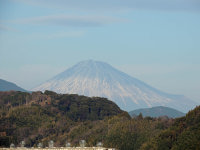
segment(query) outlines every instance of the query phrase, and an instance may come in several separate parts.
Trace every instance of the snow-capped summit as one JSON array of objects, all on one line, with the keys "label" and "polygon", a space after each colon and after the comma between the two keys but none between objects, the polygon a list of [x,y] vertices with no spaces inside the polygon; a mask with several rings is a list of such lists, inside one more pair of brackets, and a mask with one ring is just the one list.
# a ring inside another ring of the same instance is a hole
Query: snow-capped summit
[{"label": "snow-capped summit", "polygon": [[174,108],[184,112],[186,112],[196,106],[196,103],[190,100],[183,96],[167,94],[156,89],[148,85],[143,82],[128,75],[114,68],[110,65],[106,63],[98,61],[90,60],[80,62],[72,67],[61,73],[44,83],[37,87],[32,90],[35,91],[41,91],[50,90],[59,93],[79,94],[80,95],[93,96],[106,97],[114,102],[123,109],[129,111],[136,109],[157,106],[166,106]]}]

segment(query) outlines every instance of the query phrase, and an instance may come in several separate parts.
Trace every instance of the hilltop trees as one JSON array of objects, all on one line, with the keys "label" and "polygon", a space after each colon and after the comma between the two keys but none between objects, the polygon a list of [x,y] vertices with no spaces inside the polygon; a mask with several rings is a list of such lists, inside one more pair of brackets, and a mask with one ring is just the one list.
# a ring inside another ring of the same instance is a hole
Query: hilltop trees
[{"label": "hilltop trees", "polygon": [[48,146],[48,142],[52,140],[55,146],[64,146],[68,141],[73,146],[78,146],[80,140],[86,140],[86,146],[94,146],[98,143],[102,143],[106,147],[113,147],[122,150],[182,150],[199,149],[200,145],[200,106],[189,112],[185,117],[174,119],[170,119],[166,117],[155,118],[147,117],[143,117],[141,114],[134,118],[130,117],[127,112],[120,110],[118,106],[112,102],[104,98],[95,97],[93,98],[82,96],[66,94],[57,94],[48,90],[44,93],[40,92],[29,93],[17,92],[0,92],[0,147],[8,147],[13,142],[17,147],[21,141],[25,141],[27,147],[37,146],[40,142],[44,146]]},{"label": "hilltop trees", "polygon": [[168,149],[175,150],[190,150],[199,149],[200,147],[200,105],[193,110],[189,112],[186,116],[181,118],[175,119],[175,121],[168,129],[164,130],[158,134],[155,138],[151,138],[151,140],[144,144],[143,145],[141,148],[141,150],[149,150],[150,148],[154,149],[163,150],[170,150]]}]

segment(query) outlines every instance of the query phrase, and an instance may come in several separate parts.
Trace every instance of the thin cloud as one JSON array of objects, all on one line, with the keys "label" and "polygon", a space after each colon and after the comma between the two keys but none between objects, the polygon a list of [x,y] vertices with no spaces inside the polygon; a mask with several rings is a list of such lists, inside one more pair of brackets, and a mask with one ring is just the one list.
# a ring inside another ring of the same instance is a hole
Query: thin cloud
[{"label": "thin cloud", "polygon": [[73,38],[81,37],[85,35],[85,31],[71,31],[69,32],[63,32],[65,33],[62,32],[54,34],[48,35],[47,38],[50,39],[65,38],[71,38],[75,37]]},{"label": "thin cloud", "polygon": [[36,39],[51,39],[49,40],[53,39],[68,38],[77,38],[82,37],[84,36],[86,32],[84,31],[70,31],[66,32],[59,32],[47,34],[49,33],[46,34],[42,33],[35,33],[29,36],[29,38]]},{"label": "thin cloud", "polygon": [[0,31],[18,31],[15,29],[10,27],[0,24]]},{"label": "thin cloud", "polygon": [[64,26],[81,27],[95,27],[104,25],[114,23],[122,22],[126,22],[128,20],[118,18],[101,16],[78,16],[60,15],[55,15],[51,16],[46,16],[31,18],[14,20],[10,21],[7,22],[13,23],[24,24],[28,24],[45,25],[53,25]]},{"label": "thin cloud", "polygon": [[61,9],[72,10],[80,10],[89,11],[87,10],[94,11],[106,11],[104,10],[111,11],[116,10],[116,11],[129,9],[133,10],[137,9],[142,10],[150,10],[179,11],[184,11],[191,12],[196,11],[200,12],[200,1],[198,0],[100,0],[71,0],[47,0],[49,1],[43,0],[28,0],[30,1],[24,0],[15,0],[17,1],[29,4],[29,5],[33,5],[43,7],[57,8]]}]

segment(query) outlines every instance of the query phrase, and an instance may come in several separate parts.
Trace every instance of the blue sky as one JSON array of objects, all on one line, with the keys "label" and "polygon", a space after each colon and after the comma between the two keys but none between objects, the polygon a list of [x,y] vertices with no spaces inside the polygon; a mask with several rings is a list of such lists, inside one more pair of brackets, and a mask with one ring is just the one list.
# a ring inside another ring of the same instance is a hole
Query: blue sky
[{"label": "blue sky", "polygon": [[30,89],[80,61],[90,59],[98,60],[106,62],[130,75],[139,79],[163,91],[174,94],[182,94],[196,101],[200,102],[200,27],[200,0],[97,0],[28,0],[0,0],[0,78],[14,82],[22,87],[26,89]]}]

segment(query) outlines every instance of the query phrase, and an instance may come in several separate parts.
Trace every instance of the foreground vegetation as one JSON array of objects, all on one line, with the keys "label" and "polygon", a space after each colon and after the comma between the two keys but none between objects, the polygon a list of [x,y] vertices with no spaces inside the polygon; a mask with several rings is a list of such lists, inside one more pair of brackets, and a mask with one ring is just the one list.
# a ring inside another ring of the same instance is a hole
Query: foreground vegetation
[{"label": "foreground vegetation", "polygon": [[86,140],[87,146],[95,146],[97,142],[102,142],[105,147],[113,147],[122,150],[160,150],[179,149],[183,150],[198,149],[200,146],[200,106],[190,112],[184,117],[176,119],[170,119],[166,117],[157,118],[145,117],[145,118],[141,115],[135,118],[130,117],[127,112],[120,110],[118,106],[112,102],[104,98],[93,97],[93,98],[82,96],[66,94],[57,94],[48,90],[45,93],[37,92],[32,93],[18,92],[0,92],[0,146],[7,147],[12,143],[16,145],[22,141],[23,139],[28,147],[37,146],[38,142],[42,142],[44,146],[48,146],[48,141],[53,140],[56,146],[64,146],[67,140],[71,145],[76,146],[79,144],[79,140],[83,139]]}]

